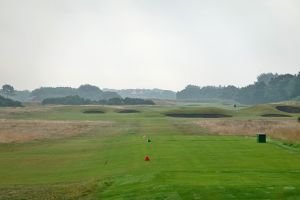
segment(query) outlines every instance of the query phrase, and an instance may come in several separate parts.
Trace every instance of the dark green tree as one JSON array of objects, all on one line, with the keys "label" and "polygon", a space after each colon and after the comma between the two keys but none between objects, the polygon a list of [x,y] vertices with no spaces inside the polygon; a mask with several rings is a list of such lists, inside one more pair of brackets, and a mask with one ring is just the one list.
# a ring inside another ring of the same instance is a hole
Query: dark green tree
[{"label": "dark green tree", "polygon": [[272,79],[277,77],[278,75],[279,74],[267,73],[264,73],[260,74],[257,78],[257,82],[264,82],[267,86],[269,83]]},{"label": "dark green tree", "polygon": [[293,98],[298,97],[300,97],[300,71],[297,76],[295,78],[294,83],[294,87],[291,93],[291,97]]},{"label": "dark green tree", "polygon": [[14,95],[15,92],[14,87],[8,84],[6,84],[2,86],[2,92],[6,97]]},{"label": "dark green tree", "polygon": [[176,98],[180,100],[196,100],[200,99],[201,95],[200,97],[200,87],[192,85],[187,85],[185,89],[181,91],[176,94]]},{"label": "dark green tree", "polygon": [[0,107],[22,107],[22,106],[21,102],[12,100],[7,98],[5,98],[1,96],[0,97]]}]

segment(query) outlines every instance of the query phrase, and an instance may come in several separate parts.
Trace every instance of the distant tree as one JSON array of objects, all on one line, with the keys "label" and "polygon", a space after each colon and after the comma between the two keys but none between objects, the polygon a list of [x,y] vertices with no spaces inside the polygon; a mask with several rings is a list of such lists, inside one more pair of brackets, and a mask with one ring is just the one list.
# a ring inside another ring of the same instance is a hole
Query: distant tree
[{"label": "distant tree", "polygon": [[284,74],[276,77],[271,80],[267,88],[266,89],[266,100],[270,102],[282,101],[287,100],[292,97],[292,95],[295,86],[294,81],[295,76],[294,76],[290,74]]},{"label": "distant tree", "polygon": [[232,99],[232,100],[236,99],[239,91],[239,89],[234,86],[229,85],[229,86],[221,88],[219,92],[221,94],[217,96],[219,97],[217,98],[224,99],[228,99],[226,100]]},{"label": "distant tree", "polygon": [[190,100],[195,101],[207,99],[215,99],[232,100],[236,99],[237,95],[238,95],[239,89],[234,86],[229,86],[225,87],[219,86],[218,87],[212,86],[206,86],[201,88],[197,86],[189,85],[185,88],[185,89],[177,93],[177,99],[184,100]]},{"label": "distant tree", "polygon": [[14,93],[15,91],[13,86],[6,84],[2,86],[2,92],[5,96],[6,94],[6,97],[14,95]]},{"label": "distant tree", "polygon": [[300,71],[296,77],[295,75],[294,86],[294,87],[291,93],[291,97],[293,97],[291,98],[300,97]]},{"label": "distant tree", "polygon": [[91,104],[96,105],[94,104],[113,105],[154,105],[155,103],[151,100],[147,100],[136,98],[124,98],[126,99],[119,98],[103,99],[98,101],[88,100],[90,99],[85,99],[77,95],[73,96],[59,97],[51,98],[47,98],[42,101],[42,104],[45,105],[49,104],[58,105],[87,105]]},{"label": "distant tree", "polygon": [[51,104],[56,105],[54,104],[63,105],[85,105],[92,104],[93,102],[89,100],[82,98],[77,95],[73,96],[60,97],[52,98],[47,98],[42,101],[43,106],[44,105]]},{"label": "distant tree", "polygon": [[14,101],[10,99],[2,97],[1,95],[0,97],[0,107],[22,107],[22,106],[21,102],[17,101]]},{"label": "distant tree", "polygon": [[112,99],[108,99],[107,102],[108,105],[123,105],[124,103],[123,99],[121,98],[110,98]]},{"label": "distant tree", "polygon": [[[121,97],[126,98],[126,97],[133,98],[152,99],[176,99],[176,92],[170,90],[152,89],[124,89],[120,90],[108,89],[104,89],[104,91],[110,91],[118,93]],[[113,98],[112,96],[111,98]]]},{"label": "distant tree", "polygon": [[121,97],[118,93],[109,91],[104,91],[103,93],[103,97],[101,98],[106,99],[117,98],[121,98]]},{"label": "distant tree", "polygon": [[95,101],[97,101],[103,99],[116,98],[120,98],[120,97],[117,93],[113,92],[104,92],[97,87],[92,85],[87,84],[83,85],[82,84],[79,88],[63,87],[54,87],[56,88],[48,87],[42,87],[33,91],[32,90],[31,96],[32,96],[34,100],[39,101],[49,98],[63,97],[70,96],[78,96],[85,99],[89,99]]},{"label": "distant tree", "polygon": [[207,86],[201,88],[197,86],[188,85],[186,88],[181,91],[177,92],[177,100],[200,101],[204,99],[212,100],[216,99],[221,100],[231,100],[236,101],[240,103],[247,104],[254,104],[263,103],[284,101],[292,99],[300,99],[300,71],[298,75],[284,74],[281,75],[269,73],[262,74],[257,77],[257,82],[241,88],[237,88],[233,86],[221,87]]},{"label": "distant tree", "polygon": [[181,100],[185,99],[183,100],[199,100],[201,97],[200,91],[201,91],[200,87],[192,85],[187,85],[189,86],[185,86],[187,87],[181,91],[177,92],[176,97],[177,99]]},{"label": "distant tree", "polygon": [[31,92],[31,97],[32,95],[33,100],[37,101],[41,101],[48,98],[64,97],[69,96],[75,96],[76,94],[76,89],[74,89],[70,87],[54,87],[56,88],[50,87],[42,87],[37,89],[36,89]]},{"label": "distant tree", "polygon": [[91,85],[87,84],[83,85],[81,85],[76,91],[79,96],[84,98],[89,99],[96,101],[98,101],[102,99],[120,98],[122,97],[115,92],[108,92],[110,91],[104,92],[101,90],[96,86]]},{"label": "distant tree", "polygon": [[93,93],[101,92],[101,90],[96,86],[95,86],[88,84],[83,84],[85,85],[81,85],[78,89],[79,91],[90,92],[95,92]]},{"label": "distant tree", "polygon": [[156,104],[151,100],[148,100],[137,98],[126,98],[123,100],[125,105],[152,105]]},{"label": "distant tree", "polygon": [[216,98],[220,98],[223,88],[221,86],[217,87],[213,86],[207,86],[200,88],[199,98],[201,99],[203,98],[207,99],[212,98],[210,99]]},{"label": "distant tree", "polygon": [[27,90],[20,91],[16,91],[15,89],[14,95],[9,98],[13,98],[11,99],[22,102],[28,102],[32,101],[32,99],[31,92]]},{"label": "distant tree", "polygon": [[257,78],[257,82],[264,82],[267,86],[269,83],[272,79],[277,77],[278,75],[279,74],[267,73],[264,73],[260,74]]}]

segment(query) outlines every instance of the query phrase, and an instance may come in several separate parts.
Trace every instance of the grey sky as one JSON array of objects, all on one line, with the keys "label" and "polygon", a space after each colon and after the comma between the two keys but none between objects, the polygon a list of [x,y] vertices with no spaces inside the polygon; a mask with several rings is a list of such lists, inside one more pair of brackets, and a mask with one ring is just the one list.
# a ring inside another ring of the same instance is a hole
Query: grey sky
[{"label": "grey sky", "polygon": [[69,86],[76,87],[84,83],[94,84],[102,88],[158,88],[180,90],[188,84],[205,85],[233,85],[242,86],[253,82],[258,74],[265,72],[290,73],[294,74],[300,71],[300,0],[158,0],[105,0],[0,0],[0,84],[9,83],[13,85],[18,89],[32,89],[42,86]]}]

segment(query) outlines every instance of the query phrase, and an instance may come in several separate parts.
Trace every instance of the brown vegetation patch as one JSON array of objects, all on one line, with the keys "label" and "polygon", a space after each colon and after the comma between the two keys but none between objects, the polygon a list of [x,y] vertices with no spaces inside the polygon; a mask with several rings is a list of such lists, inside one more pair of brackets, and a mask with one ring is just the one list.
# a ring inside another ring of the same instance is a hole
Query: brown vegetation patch
[{"label": "brown vegetation patch", "polygon": [[58,121],[36,120],[10,120],[0,119],[0,143],[24,142],[34,140],[68,137],[90,132],[92,130],[97,127],[102,126],[107,126],[112,124],[112,122],[108,122],[102,121],[103,122],[95,121]]},{"label": "brown vegetation patch", "polygon": [[201,113],[183,113],[185,114],[181,113],[168,113],[170,114],[166,114],[166,116],[173,117],[191,118],[220,118],[231,117],[233,116],[222,114],[215,114],[207,113],[209,114]]},{"label": "brown vegetation patch", "polygon": [[13,107],[15,108],[9,107],[4,107],[6,108],[1,107],[0,110],[0,117],[3,118],[7,117],[9,115],[25,114],[36,113],[43,113],[51,111],[51,110],[53,107],[46,106],[44,107],[38,106],[34,106],[32,107]]},{"label": "brown vegetation patch", "polygon": [[300,124],[295,120],[238,120],[203,120],[199,121],[194,122],[200,126],[209,129],[212,133],[222,135],[238,135],[255,136],[259,132],[263,132],[272,138],[284,140],[289,141],[300,141]]},{"label": "brown vegetation patch", "polygon": [[73,183],[61,184],[43,185],[21,186],[17,186],[5,188],[1,188],[0,193],[0,199],[25,199],[38,200],[45,199],[49,200],[60,199],[97,199],[94,193],[98,186],[98,180],[90,180],[88,181],[84,181]]},{"label": "brown vegetation patch", "polygon": [[290,106],[276,106],[276,110],[277,109],[284,112],[291,113],[300,113],[300,107]]}]

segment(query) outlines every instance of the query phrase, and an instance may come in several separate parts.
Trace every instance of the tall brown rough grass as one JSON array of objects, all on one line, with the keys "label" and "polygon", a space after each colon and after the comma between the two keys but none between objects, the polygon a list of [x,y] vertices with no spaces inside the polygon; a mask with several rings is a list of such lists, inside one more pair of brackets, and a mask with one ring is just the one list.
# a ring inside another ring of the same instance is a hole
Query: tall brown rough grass
[{"label": "tall brown rough grass", "polygon": [[75,135],[87,133],[97,127],[106,126],[111,124],[113,122],[103,121],[58,121],[36,120],[12,120],[0,119],[0,143],[24,142],[32,140],[48,139],[53,138],[60,138],[73,136]]},{"label": "tall brown rough grass", "polygon": [[207,120],[195,121],[194,123],[198,125],[211,131],[211,133],[221,135],[238,135],[253,136],[260,132],[263,132],[267,134],[267,136],[276,139],[293,142],[297,141],[298,143],[300,140],[300,123],[297,122],[297,120],[238,120],[231,120],[224,119],[220,120]]}]

